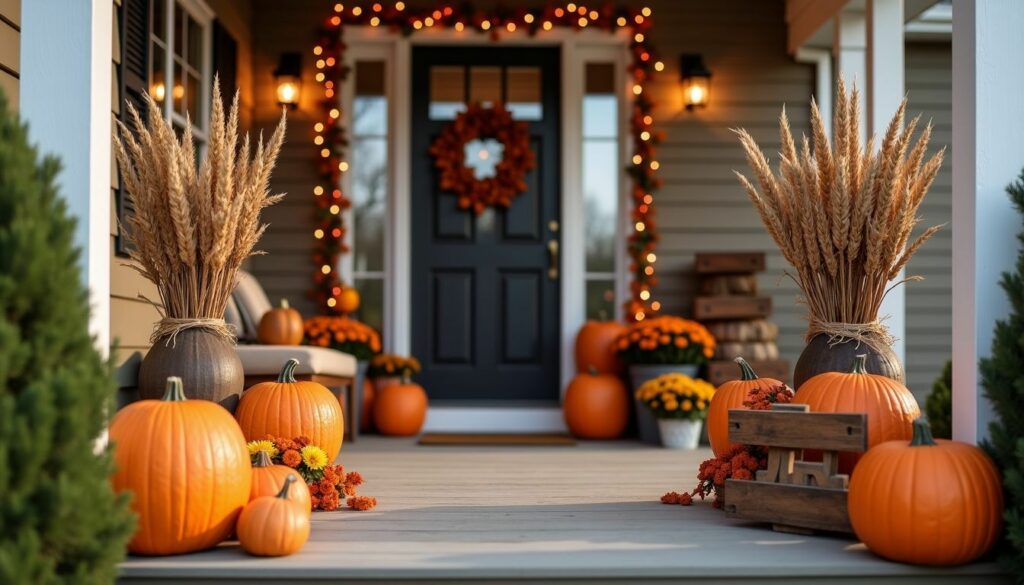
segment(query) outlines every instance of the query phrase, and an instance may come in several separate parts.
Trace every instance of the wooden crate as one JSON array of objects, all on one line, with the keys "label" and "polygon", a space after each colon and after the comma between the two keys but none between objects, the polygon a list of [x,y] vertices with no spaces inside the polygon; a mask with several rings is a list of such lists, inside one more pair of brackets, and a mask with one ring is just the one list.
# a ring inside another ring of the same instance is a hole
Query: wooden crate
[{"label": "wooden crate", "polygon": [[[707,374],[707,381],[716,386],[716,387],[727,381],[740,379],[740,370],[737,364],[732,360],[713,360],[708,363]],[[748,360],[751,366],[758,375],[762,377],[773,378],[788,383],[791,379],[790,363],[786,360],[764,360],[754,361]]]},{"label": "wooden crate", "polygon": [[764,272],[766,265],[765,254],[761,252],[739,252],[735,253],[696,253],[695,258],[695,269],[698,274],[730,274]]},{"label": "wooden crate", "polygon": [[[865,414],[810,413],[807,405],[782,404],[769,411],[729,410],[729,438],[732,442],[751,445],[763,445],[769,447],[767,469],[757,471],[755,481],[726,479],[724,509],[727,516],[771,524],[776,531],[806,533],[812,531],[853,533],[848,517],[847,496],[848,475],[838,473],[839,452],[864,452],[867,447],[867,419]],[[813,449],[821,452],[821,462],[803,461],[803,449]]]},{"label": "wooden crate", "polygon": [[772,302],[770,297],[718,296],[720,297],[695,297],[693,315],[696,320],[723,320],[756,319],[765,318],[771,314]]}]

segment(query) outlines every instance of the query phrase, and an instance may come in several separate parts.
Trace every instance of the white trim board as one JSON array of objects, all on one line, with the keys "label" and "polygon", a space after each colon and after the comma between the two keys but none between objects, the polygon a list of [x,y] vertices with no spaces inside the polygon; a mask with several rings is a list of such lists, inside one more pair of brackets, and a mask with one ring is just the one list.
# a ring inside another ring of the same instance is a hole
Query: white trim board
[{"label": "white trim board", "polygon": [[[576,334],[585,321],[585,243],[582,223],[567,219],[583,217],[583,199],[581,175],[582,153],[581,107],[584,92],[583,73],[587,61],[615,62],[619,97],[621,158],[619,211],[628,224],[628,178],[625,172],[629,159],[628,129],[629,85],[625,72],[629,35],[594,31],[551,31],[535,37],[522,33],[502,35],[502,46],[557,46],[561,48],[562,85],[561,108],[561,232],[562,259],[560,287],[560,336],[561,392],[575,374],[574,343]],[[389,172],[388,227],[385,245],[385,339],[387,351],[408,354],[411,350],[411,217],[410,152],[408,148],[411,132],[410,105],[411,58],[412,46],[438,44],[492,44],[489,35],[448,30],[422,31],[408,38],[377,28],[351,26],[344,29],[346,64],[352,67],[357,60],[373,59],[385,61],[389,110]],[[427,423],[428,430],[464,430],[480,421],[489,421],[484,431],[565,431],[560,409],[483,407],[433,408]],[[617,246],[622,252],[616,267],[616,294],[620,301],[628,288],[624,239],[628,225],[619,225],[616,234]],[[349,113],[353,98],[352,83],[345,83],[340,94],[343,124],[350,125]],[[343,278],[352,279],[351,259],[346,257],[341,268]],[[351,180],[346,173],[342,179],[342,189],[351,193]],[[352,225],[351,210],[345,216],[346,225]]]}]

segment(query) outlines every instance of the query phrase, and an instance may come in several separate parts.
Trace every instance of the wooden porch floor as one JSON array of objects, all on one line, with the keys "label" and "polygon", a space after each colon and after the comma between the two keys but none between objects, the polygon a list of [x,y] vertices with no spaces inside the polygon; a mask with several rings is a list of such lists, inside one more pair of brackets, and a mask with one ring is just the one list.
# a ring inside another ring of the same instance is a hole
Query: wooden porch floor
[{"label": "wooden porch floor", "polygon": [[298,555],[277,559],[249,558],[233,543],[199,554],[160,558],[132,557],[122,565],[122,583],[347,583],[458,582],[471,583],[523,581],[572,583],[711,582],[717,585],[750,582],[853,583],[1010,583],[991,562],[940,570],[889,563],[872,555],[856,542],[839,538],[793,536],[727,519],[707,503],[686,507],[661,505],[656,499],[664,492],[692,487],[696,467],[710,452],[684,453],[646,447],[629,442],[585,443],[575,447],[498,448],[418,447],[412,441],[366,437],[343,448],[342,462],[361,473],[368,479],[361,491],[378,497],[379,507],[371,512],[314,513],[312,539]]}]

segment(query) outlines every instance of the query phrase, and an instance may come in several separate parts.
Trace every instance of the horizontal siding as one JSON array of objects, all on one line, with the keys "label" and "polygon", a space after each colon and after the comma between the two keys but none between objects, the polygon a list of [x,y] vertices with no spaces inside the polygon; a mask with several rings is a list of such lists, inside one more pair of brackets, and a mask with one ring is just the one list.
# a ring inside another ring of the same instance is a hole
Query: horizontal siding
[{"label": "horizontal siding", "polygon": [[0,89],[6,97],[11,111],[17,111],[20,97],[20,42],[21,0],[0,0]]},{"label": "horizontal siding", "polygon": [[924,245],[908,264],[907,274],[925,277],[923,282],[909,284],[906,293],[907,315],[906,334],[908,385],[922,403],[952,352],[952,223],[952,126],[951,121],[952,99],[952,66],[951,43],[908,43],[906,47],[906,83],[909,100],[909,111],[933,122],[932,150],[947,146],[943,168],[923,203],[920,214],[922,220],[918,232],[929,226],[946,223],[945,229],[935,238]]}]

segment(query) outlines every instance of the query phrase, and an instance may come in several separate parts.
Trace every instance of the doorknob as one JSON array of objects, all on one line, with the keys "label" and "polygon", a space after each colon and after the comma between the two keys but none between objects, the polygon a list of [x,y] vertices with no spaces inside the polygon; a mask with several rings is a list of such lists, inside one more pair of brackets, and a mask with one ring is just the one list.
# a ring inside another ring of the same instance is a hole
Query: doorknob
[{"label": "doorknob", "polygon": [[557,280],[559,276],[558,259],[559,261],[559,243],[555,238],[548,241],[547,246],[549,254],[549,260],[548,277],[552,280]]}]

